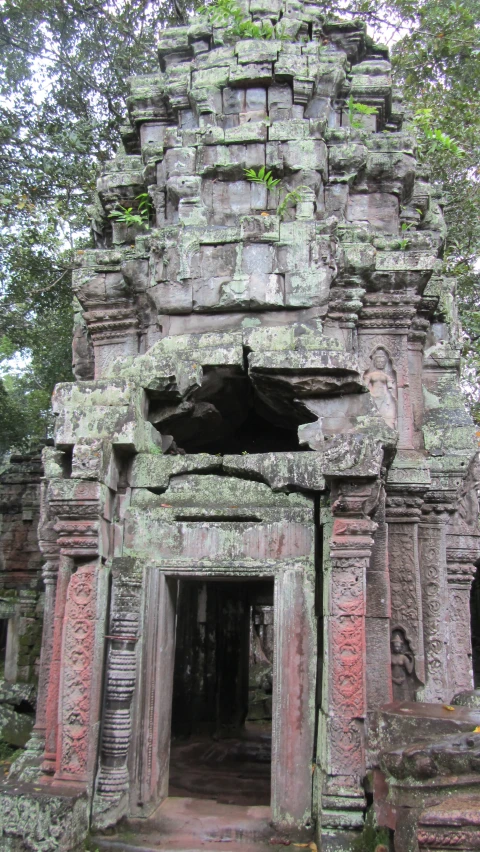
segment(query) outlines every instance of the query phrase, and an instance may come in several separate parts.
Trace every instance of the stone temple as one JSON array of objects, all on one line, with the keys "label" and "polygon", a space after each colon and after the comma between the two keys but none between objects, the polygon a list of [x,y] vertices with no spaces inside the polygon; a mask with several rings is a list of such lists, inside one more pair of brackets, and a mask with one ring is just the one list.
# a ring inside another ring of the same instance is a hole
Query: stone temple
[{"label": "stone temple", "polygon": [[[0,848],[12,852],[84,850],[87,831],[99,852],[175,849],[256,850],[298,842],[326,851],[358,849],[365,818],[385,851],[480,849],[480,708],[473,673],[480,675],[480,597],[475,576],[480,554],[475,431],[460,394],[455,282],[441,275],[445,231],[441,195],[415,160],[415,139],[402,128],[402,98],[392,87],[387,50],[373,43],[359,22],[324,21],[315,2],[249,0],[244,14],[278,27],[273,39],[229,40],[226,30],[201,19],[164,32],[159,45],[159,69],[132,79],[122,148],[100,178],[92,220],[97,248],[79,252],[75,281],[74,383],[58,385],[54,393],[55,439],[43,452],[43,478],[38,485],[38,464],[15,456],[2,484],[8,557],[2,565],[0,603],[6,638],[6,694],[33,683],[40,591],[38,558],[22,568],[23,547],[11,548],[12,536],[28,536],[20,513],[42,491],[38,539],[44,583],[43,622],[35,727],[1,791]],[[137,205],[149,197],[150,221],[131,225],[110,214]],[[247,178],[271,171],[275,186]],[[11,489],[16,493],[16,514],[7,514]]]}]

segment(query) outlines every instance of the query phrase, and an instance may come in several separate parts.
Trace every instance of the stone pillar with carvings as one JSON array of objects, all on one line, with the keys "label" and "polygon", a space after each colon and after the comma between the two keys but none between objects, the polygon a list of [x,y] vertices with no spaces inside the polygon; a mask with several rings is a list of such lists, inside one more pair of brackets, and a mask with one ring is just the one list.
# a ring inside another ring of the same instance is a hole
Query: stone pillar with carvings
[{"label": "stone pillar with carvings", "polygon": [[430,474],[420,453],[399,451],[387,475],[387,491],[386,514],[388,526],[388,542],[391,603],[391,632],[400,631],[413,656],[415,681],[418,690],[425,682],[424,627],[423,622],[422,587],[420,577],[419,526],[424,495],[430,485]]},{"label": "stone pillar with carvings", "polygon": [[49,480],[47,490],[50,514],[54,521],[56,544],[60,553],[45,724],[45,751],[42,769],[46,775],[54,774],[54,781],[71,782],[81,786],[92,778],[95,758],[95,726],[100,712],[99,697],[101,678],[101,660],[103,653],[102,625],[104,620],[102,593],[106,592],[105,571],[101,571],[98,556],[101,546],[99,534],[105,525],[108,514],[107,490],[94,480],[83,480],[79,478],[59,478],[58,471],[53,471],[58,474]]},{"label": "stone pillar with carvings", "polygon": [[448,543],[455,546],[447,550],[447,599],[448,621],[449,628],[447,653],[449,701],[458,692],[473,689],[472,645],[470,616],[470,599],[471,587],[476,571],[476,567],[472,560],[472,556],[476,557],[478,553],[478,545],[464,548],[458,547],[458,541]]},{"label": "stone pillar with carvings", "polygon": [[449,698],[447,662],[448,631],[447,610],[446,524],[449,518],[444,506],[427,503],[422,507],[421,522],[419,526],[419,541],[420,573],[422,589],[422,602],[426,675],[425,687],[422,691],[422,700],[429,702],[445,702]]},{"label": "stone pillar with carvings", "polygon": [[61,669],[59,696],[60,700],[57,754],[57,770],[55,774],[55,781],[70,782],[82,785],[88,781],[88,759],[91,742],[93,687],[93,669],[95,638],[96,588],[96,562],[80,565],[70,579],[65,604],[62,644]]},{"label": "stone pillar with carvings", "polygon": [[359,483],[339,480],[332,482],[332,516],[324,518],[324,547],[328,554],[324,564],[324,629],[327,666],[325,671],[320,718],[327,746],[323,757],[322,802],[322,829],[355,828],[361,826],[364,795],[361,780],[365,773],[364,722],[367,713],[366,642],[366,576],[371,557],[377,525],[369,516],[375,509],[380,491],[378,481]]},{"label": "stone pillar with carvings", "polygon": [[100,750],[100,765],[96,783],[96,793],[94,801],[95,822],[99,827],[116,823],[128,805],[129,773],[127,763],[132,731],[132,701],[135,687],[138,661],[137,656],[137,642],[140,636],[143,570],[133,560],[117,558],[113,560],[110,617],[107,639],[108,645],[106,668],[106,680]]},{"label": "stone pillar with carvings", "polygon": [[54,623],[56,588],[58,572],[58,562],[49,561],[43,566],[42,575],[45,587],[44,608],[44,616],[38,690],[36,720],[34,730],[37,740],[44,740],[45,735],[46,719],[48,685],[53,649]]},{"label": "stone pillar with carvings", "polygon": [[473,683],[472,644],[470,613],[470,601],[471,585],[477,569],[479,549],[478,511],[479,505],[477,492],[480,480],[480,466],[476,458],[469,468],[465,482],[461,479],[454,503],[455,510],[450,516],[446,532],[447,590],[447,604],[449,628],[449,639],[447,651],[450,699],[458,692],[472,689]]},{"label": "stone pillar with carvings", "polygon": [[385,490],[382,484],[377,506],[371,519],[377,524],[372,552],[366,575],[366,653],[368,662],[366,671],[367,687],[367,706],[369,712],[392,700],[391,666],[390,651],[391,597],[388,557],[388,527],[386,521],[386,499]]},{"label": "stone pillar with carvings", "polygon": [[61,664],[63,629],[63,624],[68,587],[72,570],[72,560],[68,557],[64,556],[60,558],[57,582],[53,629],[51,660],[49,670],[48,687],[45,720],[45,751],[42,766],[43,772],[49,776],[55,773],[57,762],[57,744]]},{"label": "stone pillar with carvings", "polygon": [[42,638],[35,723],[22,764],[20,776],[22,780],[35,780],[39,772],[39,766],[46,747],[47,716],[48,708],[48,694],[53,656],[57,583],[59,568],[59,551],[56,532],[54,528],[55,519],[50,512],[47,497],[48,481],[47,476],[54,466],[56,474],[61,471],[60,461],[64,454],[46,446],[43,451],[42,458],[45,477],[41,483],[40,498],[40,520],[38,530],[38,540],[39,548],[45,560],[42,570],[42,577],[44,585],[44,600]]}]

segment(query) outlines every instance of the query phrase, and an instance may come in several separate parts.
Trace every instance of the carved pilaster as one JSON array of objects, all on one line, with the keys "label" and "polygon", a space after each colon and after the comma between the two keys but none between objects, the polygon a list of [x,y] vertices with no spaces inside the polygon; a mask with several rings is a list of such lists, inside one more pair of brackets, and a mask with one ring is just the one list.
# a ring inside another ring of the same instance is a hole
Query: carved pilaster
[{"label": "carved pilaster", "polygon": [[129,786],[129,775],[127,761],[132,732],[131,709],[136,680],[137,658],[137,640],[139,636],[141,611],[142,572],[137,570],[132,560],[115,559],[112,571],[113,581],[108,637],[108,647],[104,712],[101,736],[100,767],[96,783],[95,816],[97,826],[109,823],[108,812],[114,810],[113,821],[119,818],[118,805]]},{"label": "carved pilaster", "polygon": [[55,520],[49,525],[56,535],[55,545],[60,554],[51,647],[51,662],[48,675],[48,688],[45,718],[45,751],[42,769],[47,774],[55,774],[55,780],[85,783],[86,774],[90,705],[97,699],[92,684],[92,671],[96,610],[95,568],[101,544],[99,540],[100,518],[109,509],[104,505],[106,492],[98,482],[70,479],[52,479],[48,484],[47,494],[49,516]]},{"label": "carved pilaster", "polygon": [[419,542],[420,572],[422,588],[422,601],[426,674],[425,688],[422,692],[422,700],[429,702],[443,702],[449,699],[447,660],[448,630],[447,611],[446,523],[448,519],[444,505],[428,504],[423,507],[421,523],[419,527]]},{"label": "carved pilaster", "polygon": [[45,588],[44,605],[44,614],[38,688],[38,693],[36,711],[36,721],[34,730],[37,736],[45,737],[48,687],[53,650],[55,603],[58,571],[58,562],[49,561],[44,564],[42,574]]},{"label": "carved pilaster", "polygon": [[391,601],[388,555],[388,527],[386,521],[386,498],[384,488],[382,487],[377,507],[372,518],[377,525],[371,557],[367,570],[366,581],[366,651],[368,664],[366,669],[367,687],[367,708],[369,712],[392,700],[390,636]]},{"label": "carved pilaster", "polygon": [[[45,559],[42,571],[42,576],[44,584],[44,605],[41,652],[40,657],[37,704],[36,709],[36,720],[33,733],[36,743],[35,747],[40,753],[44,752],[47,721],[48,695],[54,649],[54,642],[57,584],[59,569],[59,548],[57,542],[57,537],[54,527],[55,519],[52,515],[49,503],[47,499],[48,487],[48,480],[44,478],[41,488],[41,511],[38,532],[39,547]],[[49,450],[45,449],[43,455],[44,469],[47,470],[50,462]]]},{"label": "carved pilaster", "polygon": [[[480,555],[480,539],[478,490],[480,482],[480,470],[478,457],[474,456],[471,460],[465,477],[461,475],[464,471],[453,471],[455,485],[460,481],[453,503],[455,509],[446,530],[446,549],[448,597],[447,606],[449,625],[449,641],[447,650],[450,697],[458,692],[471,689],[473,684],[472,647],[470,601],[471,585],[477,571]],[[452,476],[447,484],[451,485]]]},{"label": "carved pilaster", "polygon": [[418,526],[421,515],[422,498],[414,494],[403,493],[397,488],[387,490],[387,510],[389,565],[391,597],[391,629],[398,628],[402,631],[414,657],[414,671],[418,682],[424,683],[425,675],[423,626],[422,593],[420,578],[418,539]]},{"label": "carved pilaster", "polygon": [[104,307],[85,311],[84,316],[93,342],[95,357],[95,378],[99,378],[104,375],[109,365],[115,358],[132,356],[138,354],[139,328],[135,310],[132,305],[110,308],[107,316]]},{"label": "carved pilaster", "polygon": [[95,632],[95,593],[96,563],[80,566],[70,579],[66,600],[64,626],[61,682],[60,693],[61,699],[59,741],[59,767],[55,775],[55,780],[76,782],[80,784],[87,781],[87,765],[92,697],[91,690]]},{"label": "carved pilaster", "polygon": [[449,628],[449,639],[447,651],[448,667],[448,678],[450,698],[458,692],[471,689],[473,684],[472,652],[471,648],[472,642],[470,616],[470,601],[471,585],[477,569],[475,563],[479,556],[479,536],[447,531],[446,541],[447,571],[447,605]]},{"label": "carved pilaster", "polygon": [[[323,692],[321,716],[326,752],[320,759],[324,771],[322,803],[322,826],[339,827],[337,810],[339,793],[352,797],[361,796],[361,780],[365,772],[365,761],[363,724],[367,709],[366,678],[366,576],[374,542],[373,535],[378,525],[367,516],[374,511],[379,495],[379,483],[341,483],[333,484],[332,495],[333,523],[324,524],[325,546],[330,556],[324,565],[326,589],[324,613],[327,681]],[[354,813],[350,812],[349,824],[353,825]]]},{"label": "carved pilaster", "polygon": [[55,605],[51,661],[49,675],[45,721],[45,750],[42,770],[47,774],[53,774],[56,768],[57,760],[57,741],[60,679],[62,652],[63,623],[68,587],[73,566],[73,560],[64,556],[60,558]]}]

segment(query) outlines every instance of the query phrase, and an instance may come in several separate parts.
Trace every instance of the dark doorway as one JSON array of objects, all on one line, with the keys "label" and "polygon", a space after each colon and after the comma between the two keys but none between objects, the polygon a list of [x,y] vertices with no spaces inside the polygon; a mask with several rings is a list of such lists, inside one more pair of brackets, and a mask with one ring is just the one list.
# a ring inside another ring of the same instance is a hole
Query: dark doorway
[{"label": "dark doorway", "polygon": [[471,619],[472,662],[473,670],[474,688],[480,688],[480,568],[477,569],[471,589],[470,607]]},{"label": "dark doorway", "polygon": [[8,619],[0,619],[0,677],[3,678],[4,677],[6,657],[7,640],[8,628]]},{"label": "dark doorway", "polygon": [[174,679],[173,692],[169,795],[214,799],[227,804],[270,805],[273,644],[273,581],[243,580],[239,581],[215,580],[180,580],[178,593]]}]

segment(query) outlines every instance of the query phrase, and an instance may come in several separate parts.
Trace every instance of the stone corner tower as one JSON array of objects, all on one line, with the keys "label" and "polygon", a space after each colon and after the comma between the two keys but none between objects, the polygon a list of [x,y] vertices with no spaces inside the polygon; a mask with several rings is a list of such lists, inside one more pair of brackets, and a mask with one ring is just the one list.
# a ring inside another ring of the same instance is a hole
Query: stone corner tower
[{"label": "stone corner tower", "polygon": [[[402,127],[401,97],[393,90],[386,50],[372,43],[359,22],[325,21],[314,3],[250,0],[244,19],[270,28],[271,38],[231,39],[228,30],[197,18],[188,26],[166,30],[159,43],[159,69],[131,79],[123,147],[99,179],[93,222],[97,249],[79,252],[75,279],[74,383],[56,386],[56,447],[45,449],[42,515],[39,531],[47,578],[39,703],[28,760],[5,791],[4,838],[23,836],[26,850],[39,829],[38,812],[63,828],[57,838],[42,838],[44,850],[75,849],[89,824],[97,832],[123,819],[147,822],[168,795],[176,646],[192,624],[212,624],[216,637],[215,726],[238,725],[248,683],[237,652],[232,649],[225,665],[238,673],[228,688],[220,648],[234,648],[265,584],[271,584],[273,615],[271,821],[280,837],[320,837],[325,849],[345,849],[363,825],[367,771],[379,767],[379,709],[394,701],[438,706],[471,687],[470,588],[479,554],[475,433],[460,394],[459,336],[452,282],[441,275],[445,228],[440,201],[415,159],[415,141]],[[19,828],[18,796],[32,817]],[[129,207],[138,218],[133,224],[116,215]],[[198,690],[191,707],[211,705]]]}]

